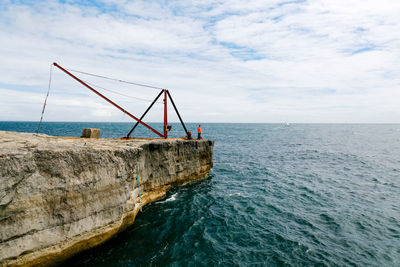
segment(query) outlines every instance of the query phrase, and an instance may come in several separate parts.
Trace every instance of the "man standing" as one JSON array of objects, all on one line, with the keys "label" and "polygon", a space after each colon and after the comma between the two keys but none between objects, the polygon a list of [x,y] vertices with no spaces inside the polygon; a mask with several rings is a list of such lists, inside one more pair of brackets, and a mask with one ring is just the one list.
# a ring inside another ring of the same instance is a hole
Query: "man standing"
[{"label": "man standing", "polygon": [[202,139],[201,138],[202,128],[201,130],[201,125],[199,125],[197,130],[198,132],[198,140]]}]

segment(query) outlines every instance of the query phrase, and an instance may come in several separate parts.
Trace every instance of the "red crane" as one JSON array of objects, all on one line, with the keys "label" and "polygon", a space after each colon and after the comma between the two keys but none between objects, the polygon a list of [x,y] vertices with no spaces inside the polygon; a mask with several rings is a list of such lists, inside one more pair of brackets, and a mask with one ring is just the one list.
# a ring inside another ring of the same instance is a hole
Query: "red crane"
[{"label": "red crane", "polygon": [[[174,108],[183,127],[188,138],[190,138],[190,136],[181,117],[171,96],[168,90],[162,88],[161,91],[151,104],[143,114],[140,118],[138,118],[130,113],[120,106],[105,96],[83,81],[77,77],[61,66],[54,62],[53,65],[55,66],[83,85],[108,102],[135,120],[136,120],[136,124],[133,127],[129,132],[125,138],[128,139],[132,133],[139,123],[146,127],[155,133],[159,136],[163,138],[168,138],[168,131],[170,130],[170,126],[168,126],[167,115],[167,98],[169,97]],[[163,102],[164,106],[164,134],[162,134],[147,124],[142,121],[147,113],[162,94],[164,94],[164,98]]]}]

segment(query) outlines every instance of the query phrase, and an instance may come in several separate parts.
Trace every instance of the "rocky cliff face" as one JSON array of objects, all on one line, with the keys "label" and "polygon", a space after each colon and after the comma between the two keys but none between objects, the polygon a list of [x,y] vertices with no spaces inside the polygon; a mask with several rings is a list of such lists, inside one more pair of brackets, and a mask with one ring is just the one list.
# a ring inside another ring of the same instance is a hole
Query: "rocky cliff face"
[{"label": "rocky cliff face", "polygon": [[[128,140],[59,138],[23,133],[0,132],[0,265],[13,266],[54,265],[80,251],[96,246],[133,223],[136,215],[142,205],[163,197],[171,185],[184,183],[188,181],[204,178],[212,167],[213,141],[189,141],[176,139],[162,140]],[[139,168],[141,193],[139,197],[137,168]]]}]

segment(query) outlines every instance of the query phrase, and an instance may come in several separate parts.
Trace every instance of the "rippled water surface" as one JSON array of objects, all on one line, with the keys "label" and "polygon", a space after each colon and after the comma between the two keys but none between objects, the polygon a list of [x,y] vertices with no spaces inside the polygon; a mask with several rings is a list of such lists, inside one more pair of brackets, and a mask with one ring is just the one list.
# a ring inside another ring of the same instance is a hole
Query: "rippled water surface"
[{"label": "rippled water surface", "polygon": [[[165,199],[148,205],[139,213],[133,226],[101,246],[77,256],[66,262],[65,266],[147,266],[174,265],[178,266],[195,265],[266,265],[270,266],[283,265],[302,266],[319,265],[336,266],[365,265],[400,266],[400,125],[348,124],[293,124],[288,127],[280,124],[203,124],[204,137],[215,140],[214,155],[214,166],[209,179],[171,190]],[[131,124],[105,123],[44,123],[43,130],[46,134],[79,136],[82,128],[86,126],[103,128],[103,137],[122,137],[129,129]],[[36,123],[0,122],[0,130],[34,131]],[[184,136],[178,124],[174,124],[174,135]],[[138,135],[147,135],[146,129],[139,129]],[[194,133],[196,124],[188,124]]]}]

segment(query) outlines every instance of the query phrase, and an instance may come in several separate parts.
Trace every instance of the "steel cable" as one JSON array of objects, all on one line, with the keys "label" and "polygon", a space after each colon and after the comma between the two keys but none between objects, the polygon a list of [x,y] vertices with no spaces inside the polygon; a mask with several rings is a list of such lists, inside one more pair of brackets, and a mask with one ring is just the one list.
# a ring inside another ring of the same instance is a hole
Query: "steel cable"
[{"label": "steel cable", "polygon": [[[94,87],[96,87],[103,90],[111,92],[115,94],[117,94],[126,97],[142,101],[148,102],[152,102],[154,100],[152,100],[141,98],[136,97],[132,96],[117,92],[116,91],[105,88],[84,80],[81,80],[88,84]],[[155,103],[162,104],[162,102],[161,102],[157,102]]]},{"label": "steel cable", "polygon": [[47,101],[48,98],[51,85],[52,74],[52,70],[53,66],[51,63],[50,68],[50,74],[48,88],[47,92],[43,106],[41,116],[36,133],[37,134],[39,133],[44,114]]},{"label": "steel cable", "polygon": [[133,85],[137,85],[138,86],[150,88],[158,90],[162,90],[167,88],[164,88],[148,85],[143,84],[139,83],[126,81],[119,79],[109,77],[95,74],[90,73],[77,70],[76,70],[65,68],[65,69],[70,71],[79,73],[83,74],[100,78],[116,81]]}]

